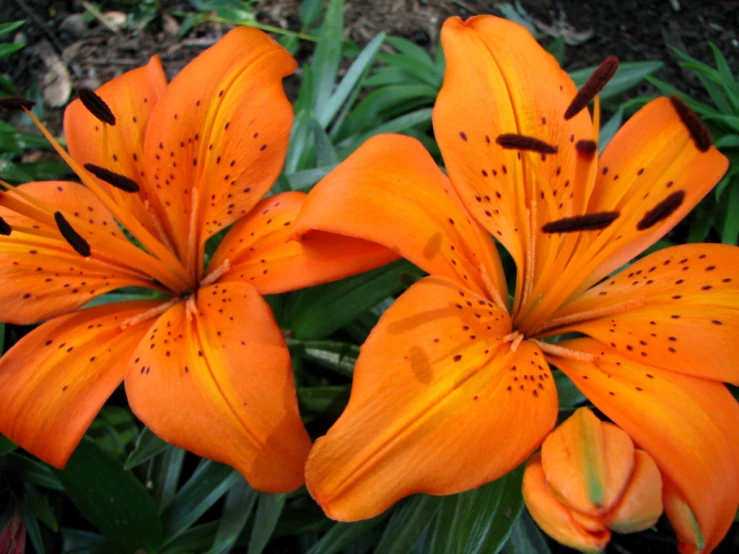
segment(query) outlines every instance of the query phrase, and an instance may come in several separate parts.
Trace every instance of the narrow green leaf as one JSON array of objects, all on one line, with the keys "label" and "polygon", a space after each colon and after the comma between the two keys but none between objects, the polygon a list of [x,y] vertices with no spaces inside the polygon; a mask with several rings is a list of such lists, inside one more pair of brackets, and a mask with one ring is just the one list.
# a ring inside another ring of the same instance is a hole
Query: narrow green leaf
[{"label": "narrow green leaf", "polygon": [[503,549],[504,554],[550,554],[551,552],[541,531],[525,509],[515,524],[508,540]]},{"label": "narrow green leaf", "polygon": [[416,126],[431,126],[432,108],[424,108],[402,115],[374,128],[372,131],[354,136],[341,143],[341,148],[340,155],[351,153],[369,138],[375,135],[383,133],[404,133],[409,134],[411,129]]},{"label": "narrow green leaf", "polygon": [[441,509],[437,518],[434,536],[432,543],[431,554],[494,554],[500,551],[507,539],[523,508],[521,489],[523,465],[498,480],[475,490],[443,498],[441,502]]},{"label": "narrow green leaf", "polygon": [[340,110],[351,93],[357,86],[362,77],[368,70],[372,64],[385,38],[384,33],[378,33],[365,47],[347,71],[334,92],[330,97],[317,115],[317,119],[322,128],[326,129],[329,124]]},{"label": "narrow green leaf", "polygon": [[[289,145],[284,168],[284,173],[289,174],[305,168],[309,162],[311,149],[313,148],[311,132],[313,117],[309,111],[301,111],[296,114],[292,127]],[[310,165],[315,168],[315,163]]]},{"label": "narrow green leaf", "polygon": [[0,24],[0,36],[7,34],[21,27],[25,22],[23,19],[18,21],[9,22]]},{"label": "narrow green leaf", "polygon": [[148,551],[154,550],[159,546],[161,539],[161,523],[155,506],[143,485],[129,472],[122,469],[118,461],[106,454],[89,439],[85,438],[72,455],[64,470],[52,469],[69,496],[84,516],[112,541],[123,546],[128,553],[142,548]]},{"label": "narrow green leaf", "polygon": [[284,494],[274,494],[260,493],[257,508],[254,524],[248,547],[248,554],[261,554],[268,543],[278,521],[283,509],[286,497]]},{"label": "narrow green leaf", "polygon": [[153,497],[157,506],[161,509],[169,505],[176,494],[185,454],[185,450],[169,445],[164,451],[162,455],[155,458],[155,467],[153,480]]},{"label": "narrow green leaf", "polygon": [[307,554],[335,554],[343,551],[346,547],[350,545],[373,530],[384,519],[383,515],[375,518],[354,523],[337,523],[309,550]]},{"label": "narrow green leaf", "polygon": [[396,506],[393,512],[377,547],[376,551],[385,554],[405,554],[409,552],[424,530],[428,526],[439,506],[439,498],[427,495],[414,495]]},{"label": "narrow green leaf", "polygon": [[98,534],[76,529],[62,528],[61,533],[63,541],[63,547],[62,551],[66,554],[112,554],[120,551],[117,546],[112,544],[108,539]]},{"label": "narrow green leaf", "polygon": [[735,178],[734,186],[730,187],[728,201],[726,205],[726,214],[721,233],[721,241],[726,244],[737,245],[737,240],[739,237],[739,184]]},{"label": "narrow green leaf", "polygon": [[312,119],[311,126],[313,133],[316,156],[315,166],[321,166],[336,165],[338,161],[338,156],[330,138],[324,129],[317,120]]},{"label": "narrow green leaf", "polygon": [[623,107],[621,106],[614,114],[601,128],[599,135],[599,145],[598,143],[599,152],[602,152],[621,126],[623,121]]},{"label": "narrow green leaf", "polygon": [[[7,438],[0,434],[0,457],[15,450],[19,447]],[[4,324],[0,324],[0,336],[4,338]],[[2,346],[2,338],[0,338],[0,351]]]},{"label": "narrow green leaf", "polygon": [[11,452],[0,458],[0,473],[5,473],[12,474],[20,480],[49,489],[56,490],[63,490],[63,486],[52,471],[50,466],[29,457],[18,452]]},{"label": "narrow green leaf", "polygon": [[565,62],[566,45],[564,39],[561,37],[557,37],[548,43],[546,50],[551,54],[552,54],[560,65],[563,66]]},{"label": "narrow green leaf", "polygon": [[288,327],[292,329],[296,338],[306,340],[324,338],[345,325],[386,297],[396,294],[404,288],[403,279],[404,274],[422,275],[421,271],[407,261],[402,260],[388,265],[350,278],[300,291],[287,315]]},{"label": "narrow green leaf", "polygon": [[350,389],[349,385],[328,385],[330,386],[310,387],[302,387],[298,389],[298,396],[301,412],[318,414],[323,416],[332,417],[336,417],[341,414],[348,402]]},{"label": "narrow green leaf", "polygon": [[209,522],[204,524],[199,525],[189,528],[169,544],[163,547],[157,554],[194,554],[206,552],[213,542],[218,526],[218,522]]},{"label": "narrow green leaf", "polygon": [[330,166],[318,167],[295,172],[287,175],[286,176],[292,190],[305,189],[309,189],[329,173],[337,166],[331,164]]},{"label": "narrow green leaf", "polygon": [[218,527],[210,554],[226,554],[231,551],[243,529],[252,511],[259,494],[242,478],[227,492],[224,508],[218,523]]},{"label": "narrow green leaf", "polygon": [[[645,61],[643,62],[629,62],[620,64],[619,68],[614,76],[600,93],[601,99],[605,100],[632,88],[636,86],[648,76],[654,73],[663,67],[662,61]],[[570,76],[580,88],[587,80],[597,67],[589,67],[571,72]]]},{"label": "narrow green leaf", "polygon": [[572,380],[560,371],[554,371],[553,374],[556,384],[560,410],[566,410],[571,409],[585,402],[586,398],[577,388]]},{"label": "narrow green leaf", "polygon": [[344,0],[330,0],[326,12],[319,34],[319,38],[311,65],[313,70],[313,112],[319,120],[323,120],[325,108],[335,86],[341,57],[344,21]]},{"label": "narrow green leaf", "polygon": [[45,554],[45,549],[38,520],[31,512],[26,503],[22,503],[19,507],[23,522],[26,527],[26,532],[35,551],[39,554]]},{"label": "narrow green leaf", "polygon": [[177,493],[171,502],[163,511],[161,516],[165,539],[163,544],[167,545],[180,535],[212,506],[236,483],[242,478],[236,471],[225,465],[207,460],[203,460],[193,475]]},{"label": "narrow green leaf", "polygon": [[412,57],[401,54],[386,54],[379,56],[379,60],[391,67],[398,69],[412,78],[411,82],[421,83],[439,89],[444,76],[438,72],[434,66],[431,70],[427,65],[421,65]]},{"label": "narrow green leaf", "polygon": [[427,51],[410,40],[401,37],[391,36],[386,39],[388,44],[390,45],[401,54],[407,57],[414,59],[419,65],[426,66],[429,71],[436,72],[437,70],[436,64]]},{"label": "narrow green leaf", "polygon": [[164,451],[169,445],[158,437],[148,428],[144,427],[141,431],[136,441],[134,449],[128,457],[124,465],[124,469],[128,470],[133,468],[148,460],[154,456]]},{"label": "narrow green leaf", "polygon": [[303,68],[303,73],[297,99],[294,104],[294,112],[298,113],[302,111],[310,112],[311,110],[313,95],[313,71],[310,65],[305,65]]},{"label": "narrow green leaf", "polygon": [[323,8],[324,0],[303,0],[300,4],[299,15],[301,22],[304,27],[310,27],[318,20]]},{"label": "narrow green leaf", "polygon": [[11,43],[9,44],[0,44],[0,58],[3,58],[21,49],[26,45],[22,44]]},{"label": "narrow green leaf", "polygon": [[343,342],[326,340],[319,340],[305,341],[288,338],[287,343],[294,358],[297,356],[316,363],[321,366],[336,372],[350,378],[353,374],[354,365],[359,353],[359,347],[355,345]]}]

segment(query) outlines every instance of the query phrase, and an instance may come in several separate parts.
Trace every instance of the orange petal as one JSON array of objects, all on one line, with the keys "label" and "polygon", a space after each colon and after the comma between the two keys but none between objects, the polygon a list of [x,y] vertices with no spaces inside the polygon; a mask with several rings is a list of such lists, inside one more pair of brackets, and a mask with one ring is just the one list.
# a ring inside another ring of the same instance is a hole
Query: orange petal
[{"label": "orange petal", "polygon": [[[558,238],[541,234],[539,230],[542,224],[575,213],[585,205],[587,192],[587,176],[595,159],[579,156],[575,147],[577,140],[594,138],[592,125],[587,109],[566,122],[563,114],[576,93],[576,87],[554,58],[542,48],[525,28],[508,20],[490,16],[478,16],[465,22],[455,17],[447,20],[442,29],[442,42],[447,63],[444,81],[433,114],[434,129],[451,181],[468,209],[512,255],[523,277],[526,266],[532,266],[525,256],[537,256],[536,275],[543,268],[549,246],[559,244]],[[537,152],[522,152],[504,148],[495,142],[498,136],[511,133],[535,138],[558,148],[558,153],[544,156]]]},{"label": "orange petal", "polygon": [[505,280],[493,242],[484,230],[475,224],[457,199],[446,178],[420,143],[413,138],[397,135],[379,135],[368,140],[313,189],[295,226],[295,232],[300,235],[312,230],[319,230],[376,242],[389,248],[431,274],[450,277],[481,294],[494,287],[502,299],[506,297]]},{"label": "orange petal", "polygon": [[665,513],[676,532],[679,540],[679,544],[678,549],[681,554],[693,554],[704,551],[705,541],[700,528],[691,509],[668,479],[664,481],[664,501]]},{"label": "orange petal", "polygon": [[719,244],[691,244],[668,248],[649,255],[593,288],[555,314],[555,318],[566,321],[580,313],[592,313],[593,319],[552,330],[557,333],[575,330],[585,333],[611,346],[627,357],[688,375],[739,384],[739,367],[734,356],[739,326],[739,247]]},{"label": "orange petal", "polygon": [[597,516],[609,510],[624,492],[634,467],[634,446],[628,435],[613,425],[602,422],[587,408],[582,408],[550,434],[542,445],[542,462],[549,487],[571,508],[585,514]]},{"label": "orange petal", "polygon": [[38,327],[13,346],[0,360],[0,432],[14,442],[51,465],[62,468],[105,401],[121,382],[130,355],[150,324],[144,321],[121,330],[121,323],[154,307],[156,302],[127,302],[99,306],[56,318]]},{"label": "orange petal", "polygon": [[291,55],[267,35],[256,29],[241,27],[233,30],[189,64],[176,76],[153,111],[144,146],[144,162],[147,168],[147,181],[157,192],[157,209],[164,217],[169,232],[183,259],[192,244],[201,245],[211,236],[247,213],[277,180],[284,162],[294,112],[282,89],[282,78],[294,71],[296,64]]},{"label": "orange petal", "polygon": [[306,466],[306,483],[310,492],[329,517],[346,522],[374,517],[405,496],[416,493],[452,494],[478,487],[510,471],[528,457],[556,422],[557,394],[539,347],[525,340],[514,353],[502,337],[512,330],[509,316],[490,302],[446,278],[428,277],[414,284],[387,310],[364,345],[356,364],[349,406],[326,436],[317,440]]},{"label": "orange petal", "polygon": [[569,376],[583,393],[607,416],[631,436],[633,440],[653,458],[663,473],[672,480],[695,514],[709,547],[718,543],[730,527],[739,506],[739,422],[739,404],[722,384],[682,375],[632,360],[588,337],[562,343],[566,347],[588,353],[598,357],[593,364],[569,358],[553,358],[552,362]]},{"label": "orange petal", "polygon": [[608,525],[611,530],[620,533],[629,533],[641,531],[649,528],[656,524],[663,511],[662,496],[662,483],[659,470],[653,459],[642,450],[636,450],[634,454],[634,470],[630,477],[628,485],[614,510],[608,516]]},{"label": "orange petal", "polygon": [[153,107],[159,100],[168,84],[159,56],[153,56],[147,65],[127,72],[103,85],[95,91],[109,107],[116,118],[116,124],[112,126],[103,124],[85,108],[79,99],[70,103],[64,113],[64,128],[70,154],[81,165],[90,163],[130,178],[137,182],[143,188],[139,194],[132,194],[121,191],[96,178],[99,185],[119,204],[128,206],[130,212],[152,232],[154,228],[151,217],[144,204],[144,200],[154,192],[147,187],[143,155],[144,136]]},{"label": "orange petal", "polygon": [[[82,257],[65,241],[56,227],[11,210],[6,207],[11,200],[22,209],[29,205],[7,194],[0,199],[0,214],[14,229],[10,236],[0,237],[0,277],[4,285],[0,294],[0,302],[4,307],[3,321],[20,324],[34,323],[58,315],[66,313],[111,290],[127,286],[151,286],[150,280],[128,267],[113,265],[116,261],[106,258],[105,253],[94,246],[89,257]],[[65,213],[69,223],[88,241],[110,242],[112,237],[128,242],[118,230],[118,226],[101,202],[87,188],[75,183],[56,181],[30,182],[19,189]]]},{"label": "orange petal", "polygon": [[132,409],[141,420],[163,439],[197,454],[232,466],[242,473],[253,487],[266,492],[289,492],[303,484],[303,467],[311,443],[298,414],[296,393],[288,350],[268,306],[249,284],[234,282],[203,287],[193,297],[172,307],[158,319],[135,353],[126,378],[126,389]]},{"label": "orange petal", "polygon": [[557,499],[547,485],[547,479],[541,461],[541,454],[536,454],[527,464],[524,474],[522,489],[523,497],[528,510],[532,517],[543,531],[559,543],[584,552],[599,552],[603,550],[609,541],[611,536],[607,526],[595,524],[586,528],[573,516],[573,512],[564,504]]},{"label": "orange petal", "polygon": [[[584,281],[580,290],[592,285],[642,252],[673,228],[714,186],[728,169],[728,159],[715,148],[700,152],[668,98],[658,98],[642,108],[622,127],[606,148],[599,160],[598,176],[588,209],[590,213],[605,211],[619,211],[622,215],[601,234],[590,233],[591,247],[581,246],[572,261],[580,276],[577,281]],[[672,194],[684,190],[684,199],[677,209],[662,220],[647,229],[639,230],[638,225],[647,213]]]},{"label": "orange petal", "polygon": [[240,220],[224,238],[210,261],[210,267],[217,269],[228,261],[229,271],[221,278],[220,282],[236,280],[249,282],[262,294],[274,294],[311,286],[342,278],[375,268],[395,260],[398,256],[391,251],[376,244],[339,235],[317,232],[310,233],[301,240],[292,239],[292,226],[308,196],[299,192],[286,192],[269,197],[257,204],[251,214]]}]

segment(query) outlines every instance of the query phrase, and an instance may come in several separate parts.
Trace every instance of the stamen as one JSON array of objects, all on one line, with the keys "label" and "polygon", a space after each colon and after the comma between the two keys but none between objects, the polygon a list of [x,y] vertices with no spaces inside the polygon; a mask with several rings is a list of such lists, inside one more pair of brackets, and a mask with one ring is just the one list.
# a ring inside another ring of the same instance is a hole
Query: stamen
[{"label": "stamen", "polygon": [[91,251],[89,243],[80,235],[73,228],[60,212],[58,211],[54,213],[54,219],[59,230],[62,236],[65,240],[77,253],[86,258],[91,255]]},{"label": "stamen", "polygon": [[510,348],[513,353],[515,353],[523,340],[525,338],[523,334],[518,331],[515,331],[511,333],[502,337],[501,341],[503,344],[511,342],[511,346]]},{"label": "stamen", "polygon": [[10,225],[1,217],[0,218],[0,235],[6,236],[10,236],[12,231],[12,229]]},{"label": "stamen", "polygon": [[653,209],[649,210],[637,224],[637,230],[641,231],[648,229],[668,217],[678,209],[683,202],[685,197],[685,190],[678,190],[668,196],[662,201],[656,205]]},{"label": "stamen", "polygon": [[480,272],[483,282],[490,297],[493,302],[504,311],[506,312],[508,311],[507,306],[504,301],[499,292],[492,281],[485,265],[480,265]]},{"label": "stamen", "polygon": [[188,322],[192,321],[194,316],[199,315],[199,311],[198,311],[195,299],[196,295],[192,294],[187,298],[185,306],[186,308],[186,315]]},{"label": "stamen", "polygon": [[683,123],[688,130],[695,144],[699,151],[704,152],[708,151],[712,144],[712,138],[710,132],[693,110],[688,107],[686,103],[675,95],[671,95],[670,100]]},{"label": "stamen", "polygon": [[565,112],[564,119],[568,120],[574,117],[587,106],[592,99],[600,92],[614,75],[618,68],[619,62],[616,57],[610,56],[604,60],[579,90]]},{"label": "stamen", "polygon": [[531,200],[531,208],[526,210],[529,243],[526,252],[526,267],[524,277],[524,288],[522,296],[522,303],[525,303],[533,290],[534,286],[536,259],[536,250],[537,242],[536,238],[537,210],[537,204],[536,200]]},{"label": "stamen", "polygon": [[546,331],[579,322],[604,317],[615,314],[642,307],[645,303],[644,298],[635,298],[607,307],[573,313],[569,315],[551,319],[535,330],[530,335],[535,336],[540,335]]},{"label": "stamen", "polygon": [[103,181],[125,192],[134,193],[140,190],[138,183],[125,176],[95,165],[88,163],[83,165],[85,169]]},{"label": "stamen", "polygon": [[226,272],[230,270],[231,266],[230,260],[226,259],[220,266],[210,273],[204,278],[200,281],[199,286],[202,287],[208,286],[212,284],[222,277]]},{"label": "stamen", "polygon": [[122,322],[120,328],[122,330],[146,320],[157,316],[167,311],[171,307],[181,301],[179,297],[173,298],[166,302],[152,308],[142,313],[128,319]]},{"label": "stamen", "polygon": [[564,233],[582,231],[602,230],[606,228],[616,220],[620,216],[620,212],[615,211],[613,212],[602,212],[577,216],[569,217],[547,223],[541,227],[542,232],[547,233]]},{"label": "stamen", "polygon": [[29,110],[35,106],[37,102],[21,97],[10,96],[12,97],[6,97],[0,98],[0,109],[11,110]]},{"label": "stamen", "polygon": [[575,350],[549,343],[541,341],[535,339],[531,339],[544,353],[563,358],[567,358],[587,362],[593,362],[596,357],[591,354]]},{"label": "stamen", "polygon": [[543,141],[536,138],[517,134],[501,134],[496,138],[496,142],[504,148],[528,151],[532,151],[544,154],[555,154],[558,150],[557,146],[551,145]]},{"label": "stamen", "polygon": [[87,88],[79,88],[79,99],[87,110],[95,117],[102,122],[115,127],[116,122],[116,118],[111,110],[104,100],[93,91]]},{"label": "stamen", "polygon": [[576,142],[575,145],[576,150],[580,153],[587,156],[592,156],[596,152],[597,148],[597,143],[593,140],[583,139]]},{"label": "stamen", "polygon": [[[199,203],[199,191],[197,187],[194,187],[191,192],[191,208],[189,221],[188,238],[187,264],[190,269],[196,267],[196,262],[194,258],[196,252],[197,232],[197,223]],[[198,270],[198,277],[200,274]]]}]

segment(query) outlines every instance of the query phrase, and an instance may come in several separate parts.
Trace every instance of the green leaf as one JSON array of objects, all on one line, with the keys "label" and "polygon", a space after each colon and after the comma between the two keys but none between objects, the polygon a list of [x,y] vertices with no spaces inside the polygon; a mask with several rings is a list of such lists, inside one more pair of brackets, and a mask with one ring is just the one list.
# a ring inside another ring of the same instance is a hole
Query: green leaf
[{"label": "green leaf", "polygon": [[317,120],[323,129],[326,129],[329,124],[340,110],[351,93],[358,85],[360,80],[372,64],[385,38],[384,33],[378,33],[365,47],[347,71],[334,92],[330,97],[319,113],[317,111]]},{"label": "green leaf", "polygon": [[396,294],[404,288],[402,276],[407,273],[421,275],[421,271],[407,261],[402,260],[380,268],[346,279],[300,291],[287,315],[288,327],[293,330],[295,337],[303,340],[324,338],[345,325],[386,297]]},{"label": "green leaf", "polygon": [[212,545],[218,526],[218,522],[211,522],[195,526],[185,531],[173,541],[161,549],[157,554],[194,554],[208,551],[208,548]]},{"label": "green leaf", "polygon": [[148,460],[154,456],[162,452],[170,446],[167,443],[158,437],[148,428],[144,427],[141,431],[136,441],[135,447],[126,460],[124,465],[124,469],[128,470],[133,468]]},{"label": "green leaf", "polygon": [[242,478],[236,471],[225,465],[207,460],[203,460],[192,476],[178,492],[162,512],[161,516],[165,539],[163,544],[168,545],[198,519],[226,493],[230,488]]},{"label": "green leaf", "polygon": [[[662,61],[645,61],[643,62],[632,62],[622,63],[613,77],[600,93],[601,100],[605,100],[632,88],[636,86],[648,76],[654,73],[663,67]],[[580,88],[587,80],[597,67],[589,67],[571,72],[570,76]]]},{"label": "green leaf", "polygon": [[408,553],[429,524],[440,505],[439,498],[425,495],[414,495],[396,506],[375,551],[385,554],[403,554]]},{"label": "green leaf", "polygon": [[0,24],[0,36],[7,34],[19,28],[24,25],[25,21],[21,20],[17,21],[9,22]]},{"label": "green leaf", "polygon": [[726,205],[726,214],[721,232],[721,241],[726,244],[737,245],[737,240],[739,237],[739,183],[735,182],[733,187],[729,191],[728,201]]},{"label": "green leaf", "polygon": [[242,478],[227,492],[224,508],[218,523],[218,527],[210,554],[226,554],[231,551],[243,529],[252,511],[259,494]]},{"label": "green leaf", "polygon": [[515,524],[508,540],[503,549],[504,554],[550,554],[550,550],[541,531],[525,509]]},{"label": "green leaf", "polygon": [[307,414],[311,413],[334,418],[339,416],[348,403],[350,390],[349,385],[329,385],[327,386],[298,388],[298,397],[301,411]]},{"label": "green leaf", "polygon": [[565,57],[566,47],[564,39],[561,37],[555,37],[547,46],[546,50],[555,57],[560,66],[563,66],[565,62]]},{"label": "green leaf", "polygon": [[66,554],[109,554],[120,551],[107,539],[98,534],[76,529],[62,528],[61,533],[63,541],[63,552]]},{"label": "green leaf", "polygon": [[588,399],[579,391],[571,379],[561,371],[555,371],[553,374],[557,390],[560,410],[566,410],[571,409],[583,403]]},{"label": "green leaf", "polygon": [[20,452],[12,452],[0,458],[0,473],[5,473],[12,474],[19,480],[53,490],[62,490],[63,487],[49,466],[19,453]]},{"label": "green leaf", "polygon": [[499,552],[506,541],[523,508],[523,499],[521,493],[523,465],[498,480],[472,491],[446,497],[441,500],[441,509],[438,515],[430,554],[493,554]]},{"label": "green leaf", "polygon": [[318,19],[323,9],[324,0],[303,0],[300,5],[299,14],[301,22],[304,27],[312,26]]},{"label": "green leaf", "polygon": [[621,126],[623,121],[623,115],[624,111],[622,105],[607,122],[601,127],[599,135],[599,142],[598,146],[599,152],[602,152]]},{"label": "green leaf", "polygon": [[335,523],[331,529],[316,543],[310,549],[307,554],[335,554],[341,552],[348,546],[369,533],[384,519],[383,515],[378,517],[353,523]]},{"label": "green leaf", "polygon": [[25,494],[22,500],[28,511],[34,517],[43,523],[55,533],[58,529],[57,521],[54,514],[45,496],[35,487],[25,483]]},{"label": "green leaf", "polygon": [[311,126],[313,134],[316,155],[315,166],[321,166],[336,165],[338,162],[338,156],[331,140],[324,129],[316,119],[311,119]]},{"label": "green leaf", "polygon": [[162,455],[155,458],[155,469],[153,473],[153,496],[157,505],[161,509],[169,505],[176,494],[185,454],[185,450],[170,445],[164,451]]},{"label": "green leaf", "polygon": [[404,56],[413,59],[420,65],[426,66],[429,71],[433,72],[437,72],[437,67],[434,61],[426,50],[409,40],[401,37],[393,36],[387,37],[387,43]]},{"label": "green leaf", "polygon": [[22,44],[11,43],[9,44],[0,44],[0,58],[3,58],[21,49],[26,45]]},{"label": "green leaf", "polygon": [[312,122],[314,119],[312,115],[309,111],[301,111],[296,113],[291,132],[290,140],[284,168],[286,174],[294,173],[299,170],[305,168],[310,158],[310,154],[314,146],[312,139]]},{"label": "green leaf", "polygon": [[[0,434],[0,457],[15,450],[19,447],[14,443],[4,436]],[[4,323],[0,325],[2,327],[0,335],[4,337]],[[2,348],[2,339],[0,339],[0,351]]]},{"label": "green leaf", "polygon": [[101,533],[117,544],[121,545],[127,552],[134,552],[141,548],[151,552],[159,546],[161,539],[161,523],[155,506],[142,484],[129,472],[123,470],[118,462],[103,451],[89,439],[85,438],[72,455],[64,470],[52,470],[64,487],[68,495],[85,517],[99,529]]},{"label": "green leaf", "polygon": [[359,347],[355,345],[343,342],[326,340],[300,341],[302,340],[287,338],[287,343],[293,357],[297,356],[316,363],[341,375],[348,377],[352,376],[355,363],[359,353]]},{"label": "green leaf", "polygon": [[261,554],[269,541],[276,526],[283,509],[286,497],[284,494],[274,494],[260,493],[254,524],[248,547],[248,554]]},{"label": "green leaf", "polygon": [[318,167],[295,172],[290,174],[287,174],[286,177],[292,190],[305,189],[309,189],[334,169],[337,165],[329,165],[331,166]]},{"label": "green leaf", "polygon": [[341,57],[344,21],[344,0],[330,0],[319,34],[318,42],[311,65],[313,72],[313,111],[317,119],[322,122],[324,116],[324,111],[335,86]]}]

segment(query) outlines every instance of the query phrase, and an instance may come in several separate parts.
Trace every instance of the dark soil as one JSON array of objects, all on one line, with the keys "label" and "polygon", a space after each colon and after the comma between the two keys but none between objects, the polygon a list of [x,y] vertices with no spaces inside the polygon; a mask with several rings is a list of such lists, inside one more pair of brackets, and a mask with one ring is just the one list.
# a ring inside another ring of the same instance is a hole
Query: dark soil
[{"label": "dark soil", "polygon": [[[554,39],[551,35],[561,35],[580,44],[566,46],[566,69],[574,69],[597,64],[609,55],[615,55],[623,61],[661,60],[666,64],[657,76],[703,102],[708,100],[697,79],[679,66],[672,48],[677,48],[704,62],[714,63],[708,42],[714,43],[725,55],[731,67],[739,67],[739,0],[602,0],[587,2],[576,0],[528,0],[521,3],[531,19],[550,32],[541,36],[544,44]],[[94,88],[129,69],[145,63],[152,55],[159,54],[170,77],[177,73],[188,61],[213,43],[229,29],[225,25],[209,23],[198,26],[182,40],[177,38],[178,25],[183,19],[170,16],[175,12],[193,12],[192,5],[184,0],[161,0],[161,11],[144,27],[136,31],[127,30],[114,33],[96,20],[86,21],[71,16],[82,13],[83,7],[73,0],[1,0],[0,22],[24,19],[28,23],[12,38],[27,43],[27,48],[0,62],[0,72],[16,85],[19,94],[33,94],[32,85],[50,78],[49,60],[56,54],[67,69],[71,82],[73,99],[79,86]],[[440,27],[445,18],[454,15],[466,17],[493,11],[495,0],[346,0],[346,38],[362,45],[380,31],[405,37],[434,51]],[[256,5],[257,18],[261,22],[296,31],[300,29],[299,0],[261,0]],[[674,543],[665,544],[665,538],[672,535],[661,522],[660,533],[648,532],[636,537],[614,539],[608,549],[611,553],[675,552]],[[58,107],[46,106],[43,119],[54,133],[60,134],[64,100]],[[145,2],[136,0],[103,2],[103,12],[118,11],[127,15]],[[716,552],[739,552],[739,531],[736,526]],[[305,60],[311,55],[311,46],[305,43],[297,56]],[[553,544],[554,552],[565,551]]]}]

